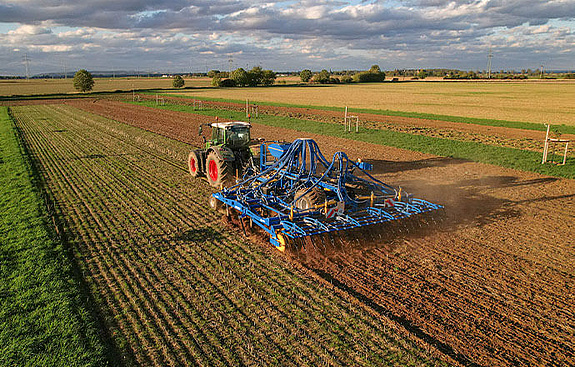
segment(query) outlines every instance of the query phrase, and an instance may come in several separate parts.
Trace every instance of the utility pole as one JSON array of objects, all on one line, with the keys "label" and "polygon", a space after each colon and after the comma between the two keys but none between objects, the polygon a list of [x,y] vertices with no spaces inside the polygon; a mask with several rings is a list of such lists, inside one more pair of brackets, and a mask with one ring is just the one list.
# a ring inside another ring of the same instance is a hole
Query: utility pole
[{"label": "utility pole", "polygon": [[28,80],[30,79],[29,64],[31,60],[26,53],[24,57],[23,56],[23,61],[25,65],[26,71],[26,79]]},{"label": "utility pole", "polygon": [[233,64],[233,58],[229,58],[228,63],[229,61],[229,75],[231,75]]},{"label": "utility pole", "polygon": [[540,65],[540,79],[543,79],[544,67],[543,65]]},{"label": "utility pole", "polygon": [[491,46],[490,45],[488,56],[488,67],[487,65],[488,73],[488,79],[492,78],[491,77],[492,58],[493,56]]}]

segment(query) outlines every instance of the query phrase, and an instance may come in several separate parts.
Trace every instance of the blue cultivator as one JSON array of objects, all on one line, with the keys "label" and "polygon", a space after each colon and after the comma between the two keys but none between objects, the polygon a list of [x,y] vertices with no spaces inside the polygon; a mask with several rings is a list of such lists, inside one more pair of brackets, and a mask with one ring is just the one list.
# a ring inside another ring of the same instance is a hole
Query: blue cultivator
[{"label": "blue cultivator", "polygon": [[435,211],[443,207],[424,200],[414,198],[399,188],[395,188],[378,180],[367,172],[373,168],[369,163],[351,161],[344,152],[336,152],[330,163],[320,151],[316,142],[311,139],[299,139],[290,144],[265,143],[261,145],[259,171],[249,170],[240,182],[213,195],[214,206],[224,206],[229,214],[231,209],[238,210],[240,219],[248,219],[251,226],[257,225],[269,234],[271,243],[282,251],[288,246],[297,246],[313,242],[314,236],[361,228],[370,231],[370,226],[391,222]]}]

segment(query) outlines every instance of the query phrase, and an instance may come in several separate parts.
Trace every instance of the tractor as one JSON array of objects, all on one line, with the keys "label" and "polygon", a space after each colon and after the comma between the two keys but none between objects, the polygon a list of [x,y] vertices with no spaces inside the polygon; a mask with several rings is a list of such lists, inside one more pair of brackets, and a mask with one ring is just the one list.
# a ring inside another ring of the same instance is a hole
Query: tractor
[{"label": "tractor", "polygon": [[[250,132],[251,124],[246,122],[237,121],[235,122],[217,122],[209,124],[204,124],[199,127],[199,134],[204,140],[204,148],[191,151],[188,160],[189,172],[194,177],[200,177],[205,176],[211,186],[217,188],[228,187],[234,185],[237,177],[240,177],[249,168],[254,166],[252,154],[250,148]],[[203,125],[211,126],[211,139],[207,141],[203,134]]]}]

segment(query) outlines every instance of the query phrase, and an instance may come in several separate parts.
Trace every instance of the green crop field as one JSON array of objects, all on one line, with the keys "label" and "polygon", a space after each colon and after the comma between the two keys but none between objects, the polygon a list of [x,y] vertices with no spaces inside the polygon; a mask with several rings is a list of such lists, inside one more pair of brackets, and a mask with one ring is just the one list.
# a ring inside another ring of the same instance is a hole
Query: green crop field
[{"label": "green crop field", "polygon": [[101,338],[99,326],[91,313],[86,291],[82,289],[81,282],[75,275],[74,267],[64,245],[55,237],[54,228],[48,229],[52,224],[41,196],[35,184],[26,150],[20,145],[15,127],[8,115],[6,107],[0,107],[0,343],[0,366],[101,366],[107,364],[105,344]]},{"label": "green crop field", "polygon": [[254,102],[276,102],[295,105],[320,106],[336,107],[341,109],[346,106],[357,109],[384,110],[438,115],[527,122],[540,124],[549,123],[556,125],[575,125],[575,82],[569,81],[476,82],[470,81],[458,82],[419,82],[305,86],[279,86],[267,88],[241,88],[186,90],[177,92],[179,95],[231,99],[243,101],[247,99]]}]

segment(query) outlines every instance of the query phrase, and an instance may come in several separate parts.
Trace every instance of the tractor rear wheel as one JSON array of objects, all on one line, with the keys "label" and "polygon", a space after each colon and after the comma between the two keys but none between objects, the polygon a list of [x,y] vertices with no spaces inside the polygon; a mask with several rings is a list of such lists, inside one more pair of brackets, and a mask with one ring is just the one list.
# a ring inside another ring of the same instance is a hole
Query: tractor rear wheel
[{"label": "tractor rear wheel", "polygon": [[201,167],[198,154],[197,155],[196,151],[191,151],[189,155],[188,160],[189,171],[192,177],[196,177],[200,176],[202,172],[201,171],[200,169]]},{"label": "tractor rear wheel", "polygon": [[[299,209],[303,210],[312,209],[319,205],[324,204],[326,197],[324,190],[318,187],[314,187],[308,192],[296,201],[295,206]],[[300,189],[295,193],[295,198],[300,197],[308,189]]]},{"label": "tractor rear wheel", "polygon": [[232,168],[230,163],[220,159],[214,152],[209,152],[206,162],[206,174],[208,181],[212,187],[218,188],[223,185],[224,187],[232,185]]}]

